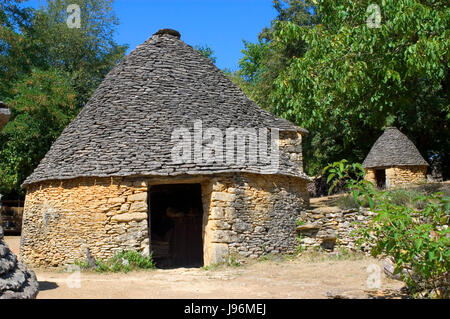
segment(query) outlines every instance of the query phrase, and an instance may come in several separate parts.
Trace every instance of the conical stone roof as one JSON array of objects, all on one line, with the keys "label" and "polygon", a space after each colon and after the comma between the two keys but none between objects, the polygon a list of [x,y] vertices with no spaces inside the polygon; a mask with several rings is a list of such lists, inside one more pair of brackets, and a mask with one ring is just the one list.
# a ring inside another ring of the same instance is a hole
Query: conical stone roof
[{"label": "conical stone roof", "polygon": [[16,255],[11,252],[8,247],[3,238],[3,230],[0,225],[0,299],[35,299],[38,293],[38,283],[34,272],[26,268],[22,262],[18,261]]},{"label": "conical stone roof", "polygon": [[[260,172],[261,167],[253,164],[238,165],[191,163],[174,164],[170,156],[175,144],[171,141],[171,136],[175,129],[186,126],[193,133],[194,122],[200,120],[203,128],[217,128],[224,132],[228,128],[277,128],[281,130],[307,132],[288,121],[277,117],[259,107],[253,102],[207,58],[182,41],[175,30],[161,30],[134,50],[117,65],[105,78],[84,108],[73,122],[67,126],[35,171],[23,184],[27,185],[47,180],[56,180],[80,177],[132,176],[155,175],[205,174],[242,171],[251,172]],[[280,162],[279,173],[308,178],[298,170],[285,154],[280,154]]]},{"label": "conical stone roof", "polygon": [[424,159],[412,141],[395,127],[388,127],[382,135],[378,139],[373,146],[368,155],[362,164],[364,168],[388,167],[395,166],[428,166],[428,163]]}]

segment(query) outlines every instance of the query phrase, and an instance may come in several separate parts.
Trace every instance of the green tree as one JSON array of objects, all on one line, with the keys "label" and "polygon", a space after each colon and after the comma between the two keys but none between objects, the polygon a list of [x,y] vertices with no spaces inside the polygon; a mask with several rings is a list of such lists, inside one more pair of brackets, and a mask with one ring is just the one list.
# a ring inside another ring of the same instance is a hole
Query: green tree
[{"label": "green tree", "polygon": [[[43,69],[60,69],[71,75],[71,80],[77,93],[77,99],[80,106],[84,105],[104,77],[115,64],[124,56],[127,46],[117,45],[113,39],[118,20],[112,8],[112,0],[47,0],[47,5],[36,12],[33,23],[33,27],[27,35],[33,47],[34,66]],[[80,28],[69,28],[67,24],[68,15],[67,9],[70,4],[79,4],[81,11]]]},{"label": "green tree", "polygon": [[20,186],[23,181],[33,170],[46,153],[53,142],[76,115],[78,111],[76,93],[72,85],[68,80],[70,76],[60,71],[46,71],[34,70],[30,76],[17,83],[14,92],[14,98],[10,100],[8,104],[11,109],[13,120],[9,122],[0,134],[0,159],[0,193],[5,194],[18,193],[23,195]]},{"label": "green tree", "polygon": [[398,274],[406,284],[411,295],[415,297],[450,298],[450,247],[450,198],[442,193],[426,194],[416,194],[413,199],[412,205],[396,201],[395,191],[380,191],[370,182],[363,179],[364,169],[357,163],[350,164],[345,160],[328,165],[323,171],[328,177],[327,181],[334,186],[345,180],[345,188],[352,192],[353,198],[358,207],[361,207],[363,202],[368,202],[370,209],[374,214],[368,220],[364,227],[357,228],[352,234],[360,246],[364,244],[369,247],[371,255],[375,257],[384,256],[392,257],[395,267],[394,274]]},{"label": "green tree", "polygon": [[[414,141],[424,157],[428,160],[432,157],[440,159],[444,165],[443,173],[448,175],[450,171],[450,105],[449,100],[450,8],[447,1],[389,0],[375,1],[345,0],[318,1],[316,12],[322,22],[312,27],[303,26],[290,22],[278,22],[272,42],[277,46],[283,47],[302,38],[308,48],[304,56],[292,57],[287,66],[276,79],[268,100],[272,111],[308,129],[312,134],[305,140],[304,149],[308,174],[318,173],[327,163],[346,158],[353,162],[361,162],[378,136],[386,126],[396,126]],[[381,10],[381,24],[373,29],[366,21],[374,14],[367,9],[370,3],[377,3]]]},{"label": "green tree", "polygon": [[25,37],[22,33],[26,33],[30,28],[33,15],[33,10],[29,8],[23,8],[19,5],[23,0],[0,0],[0,100],[5,99],[11,96],[11,90],[15,81],[16,81],[24,74],[29,74],[31,71],[28,47]]},{"label": "green tree", "polygon": [[[38,164],[56,138],[87,101],[109,70],[125,55],[126,47],[115,43],[113,37],[118,21],[112,9],[112,0],[49,0],[38,10],[26,7],[26,2],[18,0],[12,1],[0,0],[0,99],[8,103],[12,109],[12,117],[4,132],[1,133],[0,152],[2,157],[0,173],[1,177],[0,191],[7,195],[23,194],[20,185]],[[69,28],[67,21],[69,14],[67,10],[69,4],[78,4],[80,8],[80,28]],[[23,83],[34,83],[28,86]],[[50,89],[53,84],[56,90]]]},{"label": "green tree", "polygon": [[277,17],[271,22],[271,26],[264,28],[258,37],[258,43],[253,43],[244,41],[245,48],[242,52],[245,56],[239,61],[240,69],[237,73],[238,76],[242,77],[246,84],[243,88],[246,93],[261,106],[270,110],[270,104],[269,100],[270,94],[275,88],[274,81],[287,66],[292,58],[303,56],[306,50],[306,44],[304,40],[299,38],[289,42],[285,42],[281,45],[273,41],[275,35],[279,28],[279,21],[290,22],[299,26],[311,26],[318,22],[318,17],[314,14],[314,10],[309,1],[297,0],[285,0],[287,1],[273,0],[274,9],[277,11]]},{"label": "green tree", "polygon": [[214,50],[208,46],[206,45],[195,45],[194,48],[198,51],[204,56],[208,58],[215,64],[217,59],[214,55]]}]

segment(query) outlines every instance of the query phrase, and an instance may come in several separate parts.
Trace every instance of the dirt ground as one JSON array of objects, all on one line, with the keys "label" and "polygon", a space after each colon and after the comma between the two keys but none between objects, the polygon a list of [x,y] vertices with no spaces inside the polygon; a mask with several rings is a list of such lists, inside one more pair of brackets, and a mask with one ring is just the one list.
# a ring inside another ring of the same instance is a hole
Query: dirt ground
[{"label": "dirt ground", "polygon": [[[134,298],[181,298],[192,299],[203,298],[207,299],[224,298],[252,299],[289,298],[295,299],[306,298],[328,298],[326,293],[351,298],[368,298],[385,297],[398,298],[397,292],[404,284],[386,278],[382,271],[382,266],[380,260],[364,257],[340,260],[321,257],[304,256],[291,259],[268,260],[237,267],[221,267],[207,270],[196,268],[189,269],[185,268],[162,270],[163,269],[126,273],[108,273],[80,272],[79,277],[79,288],[76,274],[55,270],[34,269],[40,285],[40,291],[38,298],[54,299],[75,298],[99,298],[103,299]],[[381,285],[379,290],[368,289],[367,282],[376,267],[368,272],[368,267],[373,264],[378,265],[381,272]],[[18,254],[20,238],[10,236],[4,238],[14,252]]]}]

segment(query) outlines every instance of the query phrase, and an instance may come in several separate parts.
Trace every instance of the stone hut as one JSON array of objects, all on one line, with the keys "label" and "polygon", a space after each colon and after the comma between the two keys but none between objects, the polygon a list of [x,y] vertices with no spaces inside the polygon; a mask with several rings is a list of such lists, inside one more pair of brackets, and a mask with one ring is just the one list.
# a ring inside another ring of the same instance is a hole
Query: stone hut
[{"label": "stone hut", "polygon": [[382,136],[377,140],[363,163],[366,172],[365,179],[371,181],[380,188],[392,188],[404,185],[425,182],[427,172],[428,164],[421,155],[413,143],[407,136],[402,133],[395,127],[388,127]]},{"label": "stone hut", "polygon": [[[25,265],[22,262],[18,261],[16,255],[12,252],[10,250],[4,239],[4,232],[0,224],[0,299],[34,299],[38,293],[38,284],[36,276],[34,272],[27,269]],[[0,132],[6,124],[10,116],[10,112],[6,104],[0,101]],[[1,207],[1,201],[0,203],[0,209]]]},{"label": "stone hut", "polygon": [[26,190],[21,246],[21,256],[28,265],[58,266],[86,258],[87,250],[94,258],[107,259],[122,250],[137,250],[145,254],[152,252],[157,264],[170,266],[203,265],[222,262],[228,258],[254,258],[266,253],[293,253],[297,246],[296,221],[309,202],[306,186],[309,179],[303,171],[301,141],[307,131],[258,107],[207,58],[182,41],[178,32],[173,30],[161,30],[129,54],[109,73],[77,117],[62,133],[33,173],[24,183]]}]

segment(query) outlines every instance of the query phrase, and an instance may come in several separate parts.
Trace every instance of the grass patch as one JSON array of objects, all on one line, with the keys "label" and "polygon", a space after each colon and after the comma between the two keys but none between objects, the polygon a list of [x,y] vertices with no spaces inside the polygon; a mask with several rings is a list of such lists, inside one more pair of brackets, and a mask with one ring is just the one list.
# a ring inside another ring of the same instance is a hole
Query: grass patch
[{"label": "grass patch", "polygon": [[[357,203],[354,200],[353,196],[350,194],[346,194],[344,195],[339,197],[334,200],[333,204],[340,208],[341,209],[345,210],[350,209],[357,209],[358,207]],[[362,206],[367,208],[368,206],[369,208],[369,204],[367,200],[362,199]]]},{"label": "grass patch", "polygon": [[220,264],[215,263],[211,264],[207,266],[204,266],[200,269],[207,271],[213,271],[219,269],[221,266],[221,264]]},{"label": "grass patch", "polygon": [[203,266],[202,269],[207,271],[210,270],[218,270],[219,268],[228,267],[232,267],[234,268],[242,266],[242,264],[239,260],[235,254],[230,254],[226,260],[220,263],[213,263],[207,266]]},{"label": "grass patch", "polygon": [[136,270],[141,270],[156,269],[151,253],[147,258],[137,251],[122,251],[106,261],[99,259],[95,261],[95,268],[92,269],[87,261],[76,261],[73,263],[79,267],[83,270],[93,270],[100,273],[107,272],[125,272],[125,273]]},{"label": "grass patch", "polygon": [[334,253],[326,253],[322,251],[317,247],[317,249],[309,250],[302,253],[299,257],[300,259],[304,259],[308,262],[316,263],[317,262],[337,261],[354,260],[361,260],[368,257],[361,252],[357,252],[349,250],[343,247]]},{"label": "grass patch", "polygon": [[[416,209],[423,209],[425,205],[423,202],[415,200],[418,196],[428,196],[438,191],[443,193],[443,196],[450,196],[450,184],[423,184],[421,185],[413,186],[406,188],[397,188],[385,191],[390,197],[391,202],[396,205],[409,207]],[[354,200],[352,194],[344,194],[332,200],[332,204],[344,210],[349,209],[357,209],[358,207]],[[368,209],[369,205],[367,200],[363,199],[362,206]]]}]

